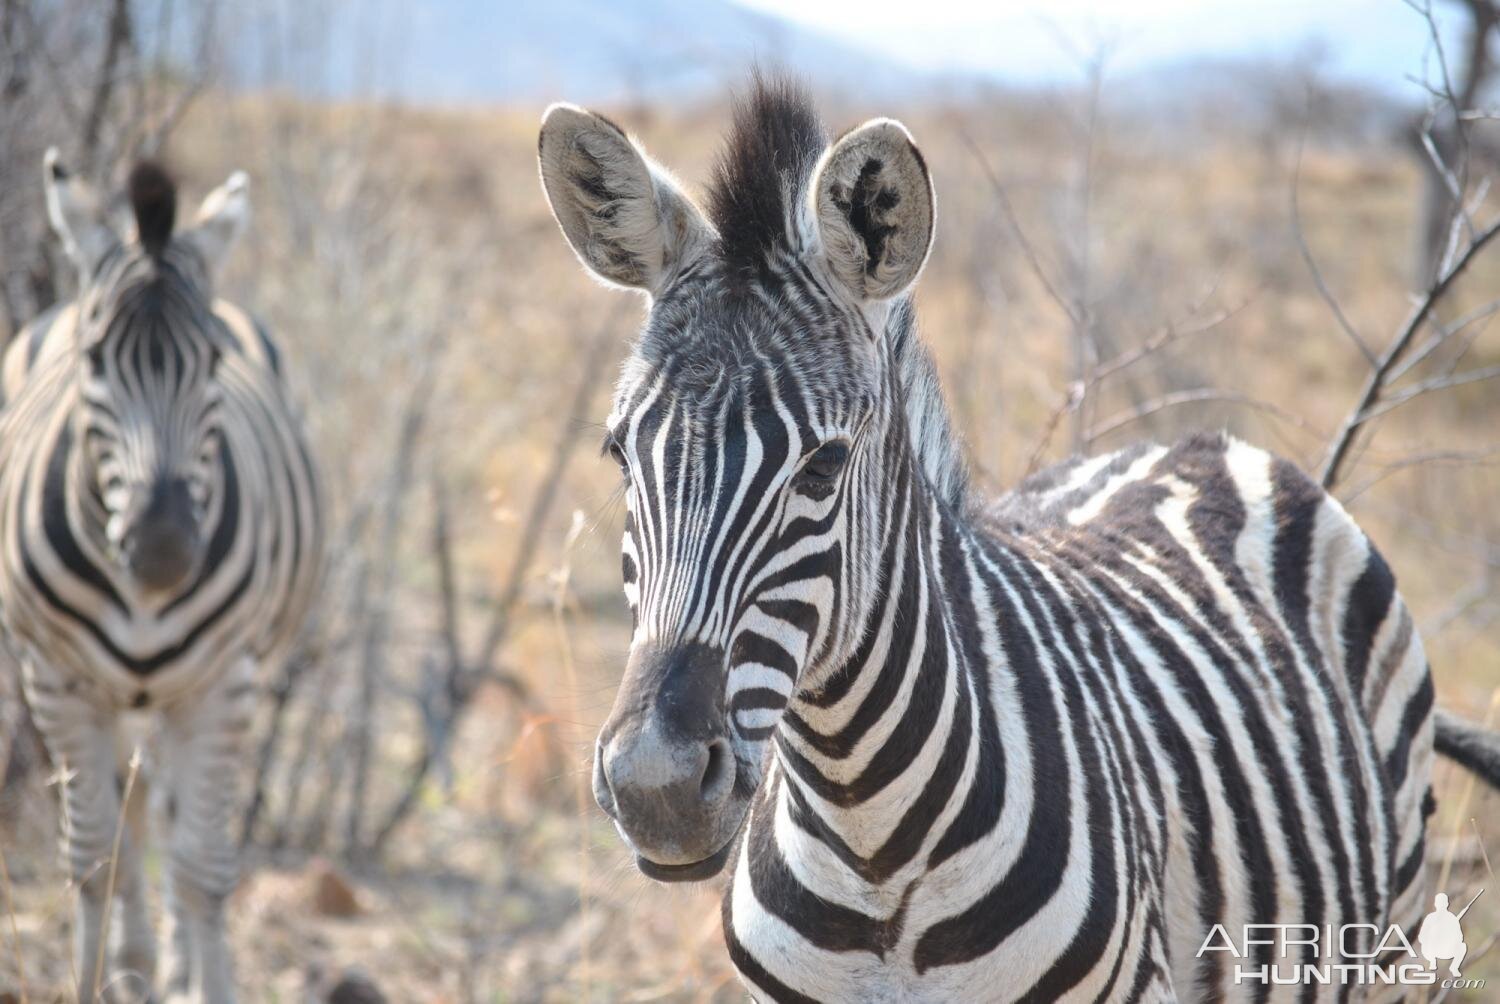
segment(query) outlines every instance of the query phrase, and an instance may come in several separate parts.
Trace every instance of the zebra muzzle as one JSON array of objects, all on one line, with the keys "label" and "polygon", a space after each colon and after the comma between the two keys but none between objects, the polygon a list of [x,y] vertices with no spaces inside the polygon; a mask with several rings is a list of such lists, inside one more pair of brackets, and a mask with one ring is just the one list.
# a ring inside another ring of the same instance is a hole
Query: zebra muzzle
[{"label": "zebra muzzle", "polygon": [[138,584],[148,591],[165,592],[182,585],[196,566],[200,547],[200,537],[196,516],[186,482],[181,479],[157,481],[152,487],[148,502],[138,518],[126,529],[120,546],[127,569]]},{"label": "zebra muzzle", "polygon": [[720,871],[748,807],[748,798],[738,791],[735,753],[727,735],[723,697],[725,659],[722,651],[698,644],[663,647],[646,645],[633,652],[610,718],[601,731],[596,749],[593,785],[596,799],[638,856],[638,865],[647,876],[665,881],[703,879]]}]

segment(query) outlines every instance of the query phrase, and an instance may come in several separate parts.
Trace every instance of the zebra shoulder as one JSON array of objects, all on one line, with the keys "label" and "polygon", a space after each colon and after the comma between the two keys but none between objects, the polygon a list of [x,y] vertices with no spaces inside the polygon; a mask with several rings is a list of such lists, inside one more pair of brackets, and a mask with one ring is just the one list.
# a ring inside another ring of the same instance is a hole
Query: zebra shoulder
[{"label": "zebra shoulder", "polygon": [[50,307],[17,332],[6,347],[0,366],[0,408],[18,394],[29,376],[38,366],[55,357],[65,349],[77,316],[76,301],[67,301]]}]

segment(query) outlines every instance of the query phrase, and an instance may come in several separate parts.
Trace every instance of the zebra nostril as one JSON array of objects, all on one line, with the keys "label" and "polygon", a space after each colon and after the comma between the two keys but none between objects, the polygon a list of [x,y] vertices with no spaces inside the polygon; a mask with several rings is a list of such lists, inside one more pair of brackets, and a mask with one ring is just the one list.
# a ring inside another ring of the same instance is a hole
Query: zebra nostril
[{"label": "zebra nostril", "polygon": [[709,743],[707,759],[700,782],[700,795],[705,802],[714,803],[720,801],[728,792],[734,777],[734,760],[732,751],[727,740],[723,738],[718,738]]},{"label": "zebra nostril", "polygon": [[605,765],[605,748],[602,742],[596,744],[593,768],[592,787],[597,804],[611,819],[618,818],[614,795]]}]

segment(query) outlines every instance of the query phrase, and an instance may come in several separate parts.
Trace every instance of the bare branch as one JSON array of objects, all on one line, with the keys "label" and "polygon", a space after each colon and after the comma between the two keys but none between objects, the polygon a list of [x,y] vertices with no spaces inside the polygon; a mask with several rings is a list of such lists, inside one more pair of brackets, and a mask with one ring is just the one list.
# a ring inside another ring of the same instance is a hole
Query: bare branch
[{"label": "bare branch", "polygon": [[1075,326],[1083,322],[1073,305],[1058,290],[1041,264],[1039,257],[1026,235],[1015,214],[1004,185],[979,146],[966,131],[961,131],[960,135],[981,168],[989,183],[1006,222],[1032,271],[1048,295]]},{"label": "bare branch", "polygon": [[1077,409],[1084,396],[1082,381],[1076,381],[1069,384],[1066,395],[1050,415],[1041,434],[1030,452],[1028,462],[1022,478],[1028,477],[1039,468],[1041,460],[1049,446],[1062,419],[1065,415]]},{"label": "bare branch", "polygon": [[371,733],[378,686],[384,671],[397,560],[396,551],[414,461],[436,383],[437,360],[441,357],[442,345],[429,345],[424,355],[427,360],[407,403],[385,491],[384,510],[376,565],[379,577],[375,585],[374,612],[366,628],[359,661],[359,688],[351,738],[354,759],[350,802],[345,829],[346,849],[352,854],[359,853],[370,770]]},{"label": "bare branch", "polygon": [[1428,37],[1428,52],[1435,57],[1439,79],[1437,85],[1428,82],[1426,71],[1415,83],[1429,94],[1429,106],[1416,128],[1416,152],[1425,177],[1419,250],[1419,284],[1427,285],[1446,272],[1458,250],[1461,231],[1475,239],[1474,211],[1478,201],[1465,203],[1470,181],[1471,110],[1495,69],[1490,52],[1491,37],[1500,18],[1500,9],[1490,0],[1464,0],[1462,5],[1468,14],[1469,28],[1465,41],[1465,61],[1457,75],[1451,70],[1442,32],[1429,0],[1406,0],[1406,5],[1423,19]]},{"label": "bare branch", "polygon": [[132,30],[129,0],[114,0],[104,48],[89,105],[84,120],[81,142],[81,164],[84,172],[89,173],[94,170],[105,116],[112,98],[120,55],[132,37]]},{"label": "bare branch", "polygon": [[1500,310],[1500,298],[1489,302],[1473,310],[1447,325],[1438,327],[1437,331],[1405,360],[1392,370],[1388,383],[1393,383],[1424,361],[1451,338],[1470,326],[1488,319]]},{"label": "bare branch", "polygon": [[551,460],[520,529],[519,548],[508,575],[505,587],[496,603],[475,664],[482,666],[491,665],[508,634],[513,613],[525,584],[540,536],[540,529],[550,514],[563,476],[577,446],[578,433],[610,357],[609,348],[616,343],[617,321],[613,316],[600,327],[587,351],[583,370],[551,454]]},{"label": "bare branch", "polygon": [[194,71],[186,85],[150,115],[143,115],[138,125],[138,133],[129,145],[132,158],[157,155],[179,123],[208,87],[215,77],[213,49],[217,36],[219,3],[215,0],[203,5],[202,19],[199,28]]},{"label": "bare branch", "polygon": [[1095,367],[1090,375],[1093,383],[1098,384],[1150,357],[1181,339],[1212,331],[1243,310],[1251,301],[1247,300],[1235,306],[1218,311],[1197,323],[1189,325],[1168,324],[1145,342],[1132,349],[1125,350],[1110,360]]},{"label": "bare branch", "polygon": [[[314,605],[310,618],[301,631],[300,640],[272,688],[270,720],[258,753],[250,800],[241,822],[241,844],[249,844],[265,805],[268,781],[279,754],[287,715],[293,698],[306,678],[319,666],[325,665],[352,641],[352,635],[333,638],[327,626],[343,617],[351,620],[350,611],[330,609],[334,605],[326,600]],[[325,582],[334,581],[337,566],[344,556],[351,555],[373,512],[372,500],[364,499],[346,520],[338,540],[330,550],[333,563],[325,577]],[[363,587],[337,591],[342,600],[341,608],[362,604]],[[300,775],[284,786],[289,801],[295,803],[301,784]],[[292,762],[297,771],[305,769],[303,757]],[[363,579],[362,573],[353,578]]]},{"label": "bare branch", "polygon": [[1376,365],[1376,358],[1364,339],[1344,313],[1339,302],[1330,289],[1305,238],[1301,222],[1299,203],[1299,189],[1305,139],[1305,133],[1299,140],[1291,188],[1290,205],[1293,235],[1304,262],[1307,266],[1319,294],[1329,308],[1340,328],[1356,346],[1367,361],[1372,367]]},{"label": "bare branch", "polygon": [[30,47],[38,55],[49,76],[49,92],[57,102],[71,129],[81,130],[84,119],[84,113],[75,100],[68,79],[51,46],[45,44],[43,29],[30,5],[19,5],[19,9],[27,24]]},{"label": "bare branch", "polygon": [[1421,132],[1421,143],[1434,170],[1446,188],[1450,199],[1456,207],[1460,207],[1451,226],[1453,231],[1450,236],[1448,252],[1444,261],[1450,260],[1455,247],[1460,223],[1468,230],[1471,240],[1475,229],[1472,220],[1468,212],[1464,209],[1463,184],[1450,166],[1446,163],[1438,149],[1434,137],[1431,123]]},{"label": "bare branch", "polygon": [[1382,472],[1369,478],[1346,494],[1342,499],[1346,504],[1351,502],[1379,483],[1402,471],[1418,467],[1450,464],[1458,466],[1486,465],[1490,458],[1500,455],[1500,447],[1478,450],[1440,450],[1413,454],[1382,465]]},{"label": "bare branch", "polygon": [[439,588],[442,632],[446,656],[450,665],[462,664],[459,603],[457,579],[452,551],[450,524],[450,502],[447,481],[436,463],[430,480],[434,508],[433,551],[437,564]]},{"label": "bare branch", "polygon": [[1390,375],[1407,351],[1433,309],[1486,246],[1500,234],[1500,219],[1480,232],[1464,251],[1431,287],[1412,311],[1368,377],[1356,405],[1348,414],[1331,444],[1318,479],[1324,488],[1330,490],[1339,482],[1350,448],[1360,429],[1370,418],[1388,384]]},{"label": "bare branch", "polygon": [[1500,377],[1500,364],[1477,369],[1454,375],[1446,375],[1421,382],[1383,400],[1366,412],[1363,421],[1369,421],[1384,415],[1416,398],[1432,392],[1476,382],[1480,382]]},{"label": "bare branch", "polygon": [[1165,394],[1103,421],[1089,429],[1085,443],[1091,444],[1106,435],[1164,410],[1192,403],[1217,402],[1241,405],[1273,415],[1297,428],[1316,433],[1309,424],[1299,416],[1272,403],[1244,394],[1208,388],[1199,388]]},{"label": "bare branch", "polygon": [[[432,719],[428,724],[423,748],[399,795],[367,846],[368,854],[378,855],[391,836],[414,809],[430,771],[441,761],[461,718],[478,687],[485,682],[499,682],[525,700],[526,686],[518,679],[495,668],[500,648],[508,637],[541,536],[541,529],[551,514],[565,473],[578,445],[579,432],[611,357],[610,349],[617,341],[617,320],[613,316],[599,328],[587,350],[581,374],[570,405],[560,425],[549,462],[519,532],[517,553],[512,561],[505,584],[492,607],[490,620],[477,656],[467,661],[456,644],[447,645],[449,661],[442,674],[441,710],[423,709]],[[435,524],[434,544],[441,575],[451,574],[451,557],[447,557],[446,523]]]},{"label": "bare branch", "polygon": [[1446,607],[1433,616],[1422,629],[1422,635],[1426,638],[1435,638],[1455,622],[1468,616],[1471,611],[1494,599],[1494,575],[1491,566],[1485,566],[1472,582],[1453,596]]}]

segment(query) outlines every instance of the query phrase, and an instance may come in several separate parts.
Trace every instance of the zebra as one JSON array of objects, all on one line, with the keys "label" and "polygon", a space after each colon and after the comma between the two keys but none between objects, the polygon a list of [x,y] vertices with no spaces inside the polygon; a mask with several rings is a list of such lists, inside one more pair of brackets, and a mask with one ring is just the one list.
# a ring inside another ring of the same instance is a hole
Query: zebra
[{"label": "zebra", "polygon": [[[595,278],[647,294],[648,314],[615,388],[602,448],[621,469],[625,499],[622,578],[633,629],[623,679],[594,749],[593,792],[646,877],[665,882],[706,880],[727,869],[721,921],[731,963],[758,1001],[1347,1000],[1356,987],[1238,983],[1240,966],[1208,936],[1252,924],[1414,925],[1430,898],[1424,868],[1434,745],[1494,783],[1500,779],[1500,741],[1438,712],[1423,646],[1386,563],[1338,503],[1293,465],[1222,433],[1065,462],[988,501],[975,489],[930,356],[918,337],[911,292],[932,247],[935,204],[930,173],[910,132],[891,118],[868,121],[830,143],[803,88],[758,74],[736,105],[702,208],[614,122],[572,104],[548,108],[539,133],[540,181],[565,240]],[[1242,966],[1316,957],[1288,934],[1279,945],[1246,947]],[[1357,927],[1346,942],[1351,954],[1374,939]]]},{"label": "zebra", "polygon": [[[167,874],[172,928],[167,997],[221,1004],[235,999],[223,908],[237,881],[237,843],[229,834],[244,741],[256,706],[256,670],[286,658],[320,576],[323,528],[314,466],[284,387],[280,352],[246,311],[214,296],[214,276],[248,219],[248,178],[239,171],[206,197],[192,226],[174,233],[177,195],[174,180],[156,163],[137,164],[127,180],[136,233],[122,239],[108,222],[99,195],[64,166],[54,148],[45,157],[44,181],[49,219],[78,272],[80,293],[19,332],[4,357],[0,419],[0,620],[22,664],[23,689],[54,764],[64,776],[64,846],[78,898],[73,959],[80,999],[155,999],[156,948],[142,871],[146,800],[143,789],[121,805],[131,778],[123,748],[142,717],[157,721],[167,829]],[[107,965],[103,940],[112,895],[121,913],[118,959]]]}]

